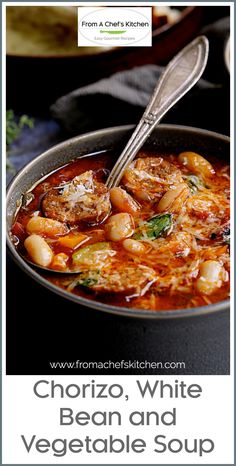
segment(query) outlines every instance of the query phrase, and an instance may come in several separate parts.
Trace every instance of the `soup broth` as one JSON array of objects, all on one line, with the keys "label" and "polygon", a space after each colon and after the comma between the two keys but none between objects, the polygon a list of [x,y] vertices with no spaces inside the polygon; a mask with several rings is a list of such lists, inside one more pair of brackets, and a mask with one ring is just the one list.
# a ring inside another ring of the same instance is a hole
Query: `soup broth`
[{"label": "soup broth", "polygon": [[[125,172],[119,187],[109,191],[105,186],[106,179],[116,159],[116,154],[109,152],[83,156],[51,173],[23,197],[23,203],[17,214],[11,231],[12,239],[19,253],[36,264],[49,268],[51,272],[41,271],[42,275],[55,285],[77,295],[111,305],[156,311],[202,306],[227,299],[229,292],[229,165],[223,160],[194,152],[172,153],[161,153],[141,151]],[[53,273],[53,269],[64,273]]]}]

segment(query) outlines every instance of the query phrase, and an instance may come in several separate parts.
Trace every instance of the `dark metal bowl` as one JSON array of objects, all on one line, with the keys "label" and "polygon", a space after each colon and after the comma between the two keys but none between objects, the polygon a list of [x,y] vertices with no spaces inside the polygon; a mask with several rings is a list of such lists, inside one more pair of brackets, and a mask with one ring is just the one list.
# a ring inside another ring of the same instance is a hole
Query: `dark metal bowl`
[{"label": "dark metal bowl", "polygon": [[[33,268],[23,260],[16,250],[9,235],[17,207],[17,203],[23,194],[28,190],[40,179],[54,170],[76,158],[89,153],[115,149],[119,152],[132,132],[133,126],[121,126],[97,131],[73,138],[55,146],[36,158],[24,167],[16,176],[11,183],[8,189],[6,202],[7,210],[7,243],[10,251],[18,265],[37,282],[54,292],[81,305],[113,314],[156,319],[171,319],[179,317],[187,317],[207,314],[229,309],[229,300],[222,301],[215,304],[194,308],[154,312],[146,310],[112,306],[80,297],[64,290],[52,284],[44,278]],[[197,128],[172,125],[159,125],[149,138],[145,146],[160,151],[179,151],[189,150],[199,152],[207,155],[216,154],[220,157],[229,159],[229,137]]]}]

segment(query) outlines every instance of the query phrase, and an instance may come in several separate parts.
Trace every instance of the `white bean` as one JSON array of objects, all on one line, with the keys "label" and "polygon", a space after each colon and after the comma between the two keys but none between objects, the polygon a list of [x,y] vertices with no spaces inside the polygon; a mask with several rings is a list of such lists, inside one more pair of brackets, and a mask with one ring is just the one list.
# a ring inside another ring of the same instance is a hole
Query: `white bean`
[{"label": "white bean", "polygon": [[51,219],[38,216],[34,216],[29,220],[27,224],[26,229],[29,234],[35,234],[44,235],[53,238],[56,236],[60,236],[64,235],[68,233],[68,227],[64,224],[58,221]]},{"label": "white bean", "polygon": [[108,219],[108,220],[105,226],[106,235],[109,240],[114,241],[121,241],[131,236],[134,232],[134,222],[133,218],[130,214],[126,213],[121,213],[113,215]]},{"label": "white bean", "polygon": [[199,277],[196,282],[196,288],[199,293],[204,294],[210,294],[217,290],[216,289],[221,287],[222,283],[222,278],[224,270],[220,263],[214,260],[207,260],[201,264],[200,269],[200,273]]},{"label": "white bean", "polygon": [[24,245],[31,259],[38,265],[44,266],[45,267],[49,266],[53,258],[53,252],[47,243],[41,236],[34,234],[26,238]]},{"label": "white bean", "polygon": [[212,166],[205,158],[198,154],[194,152],[183,152],[178,155],[178,160],[191,171],[195,173],[201,174],[206,177],[212,177],[215,173],[215,172]]},{"label": "white bean", "polygon": [[141,255],[145,253],[146,252],[146,248],[145,247],[140,241],[132,239],[125,239],[122,244],[125,250],[129,252],[130,253],[137,255]]},{"label": "white bean", "polygon": [[163,196],[159,202],[157,206],[157,212],[161,213],[166,211],[173,212],[178,212],[181,208],[186,200],[189,194],[189,190],[186,184],[182,183],[183,184],[179,184],[171,189],[168,190]]},{"label": "white bean", "polygon": [[131,214],[135,214],[139,209],[139,206],[129,194],[123,189],[119,187],[115,187],[110,190],[110,199],[112,204],[118,211],[122,212],[126,212]]}]

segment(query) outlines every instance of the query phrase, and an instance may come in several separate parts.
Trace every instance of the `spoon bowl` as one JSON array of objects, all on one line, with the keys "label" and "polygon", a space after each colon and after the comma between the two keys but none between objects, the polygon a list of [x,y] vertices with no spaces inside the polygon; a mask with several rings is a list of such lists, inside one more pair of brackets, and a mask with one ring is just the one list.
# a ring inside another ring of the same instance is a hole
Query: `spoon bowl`
[{"label": "spoon bowl", "polygon": [[34,268],[39,269],[43,272],[56,273],[64,275],[73,274],[78,274],[82,272],[79,269],[78,271],[74,270],[73,271],[68,269],[64,270],[58,270],[42,266],[35,263],[23,255],[21,254],[22,259],[26,261],[32,267],[36,267]]}]

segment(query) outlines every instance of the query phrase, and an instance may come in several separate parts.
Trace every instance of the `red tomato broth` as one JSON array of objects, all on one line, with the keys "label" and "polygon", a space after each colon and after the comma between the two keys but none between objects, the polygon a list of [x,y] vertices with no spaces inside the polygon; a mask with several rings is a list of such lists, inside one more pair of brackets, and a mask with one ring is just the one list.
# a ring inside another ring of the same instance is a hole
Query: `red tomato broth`
[{"label": "red tomato broth", "polygon": [[[229,280],[209,295],[202,295],[197,292],[194,285],[197,275],[192,281],[183,274],[181,283],[181,287],[187,283],[189,288],[186,292],[181,289],[158,289],[158,279],[144,295],[131,298],[126,292],[98,292],[83,286],[76,286],[72,292],[79,296],[111,305],[155,311],[202,306],[227,299],[229,295]],[[25,227],[35,211],[39,211],[42,216],[41,203],[43,197],[49,188],[60,185],[89,170],[95,172],[96,179],[100,182],[105,182],[107,174],[111,169],[116,159],[116,154],[107,152],[79,158],[60,168],[49,175],[32,190],[34,198],[27,207],[21,207],[16,216],[15,222],[12,228],[12,234],[15,238],[15,244],[20,253],[29,258],[23,244],[27,234]],[[177,253],[170,250],[168,258],[161,264],[155,264],[148,253],[142,259],[143,264],[150,267],[150,261],[154,269],[158,271],[158,277],[164,277],[169,266],[165,262],[171,265],[173,276],[176,270],[195,260],[195,256],[191,251],[187,258],[179,257]],[[227,198],[229,193],[229,177],[222,175],[227,166],[225,161],[212,157],[207,157],[214,168],[215,175],[211,182],[210,190],[214,193],[223,193]],[[107,241],[104,229],[106,220],[100,224],[92,226],[82,223],[72,227],[73,232],[79,231],[89,236],[88,241],[81,245],[81,249],[86,246],[102,241]],[[152,152],[140,152],[137,157],[160,157],[169,161],[184,174],[189,174],[188,170],[177,160],[177,154],[159,154]],[[116,242],[111,245],[125,268],[129,264],[136,264],[136,257],[132,254],[128,253],[123,247],[121,242]],[[135,218],[135,227],[140,222],[151,218],[158,213],[149,201],[142,201],[140,211]],[[48,281],[66,290],[68,278],[74,276],[40,272]],[[71,256],[74,251],[55,242],[49,243],[55,255],[61,252],[69,255],[69,264],[71,264]],[[210,253],[211,247],[216,247],[216,239],[211,241],[207,238],[199,240],[205,249],[201,254],[201,258]],[[229,212],[226,208],[221,219],[221,223],[228,222]],[[199,217],[207,223],[210,217],[204,212],[199,212]],[[119,212],[112,208],[109,217]],[[162,240],[169,242],[170,235]],[[216,257],[213,250],[213,259]]]}]

